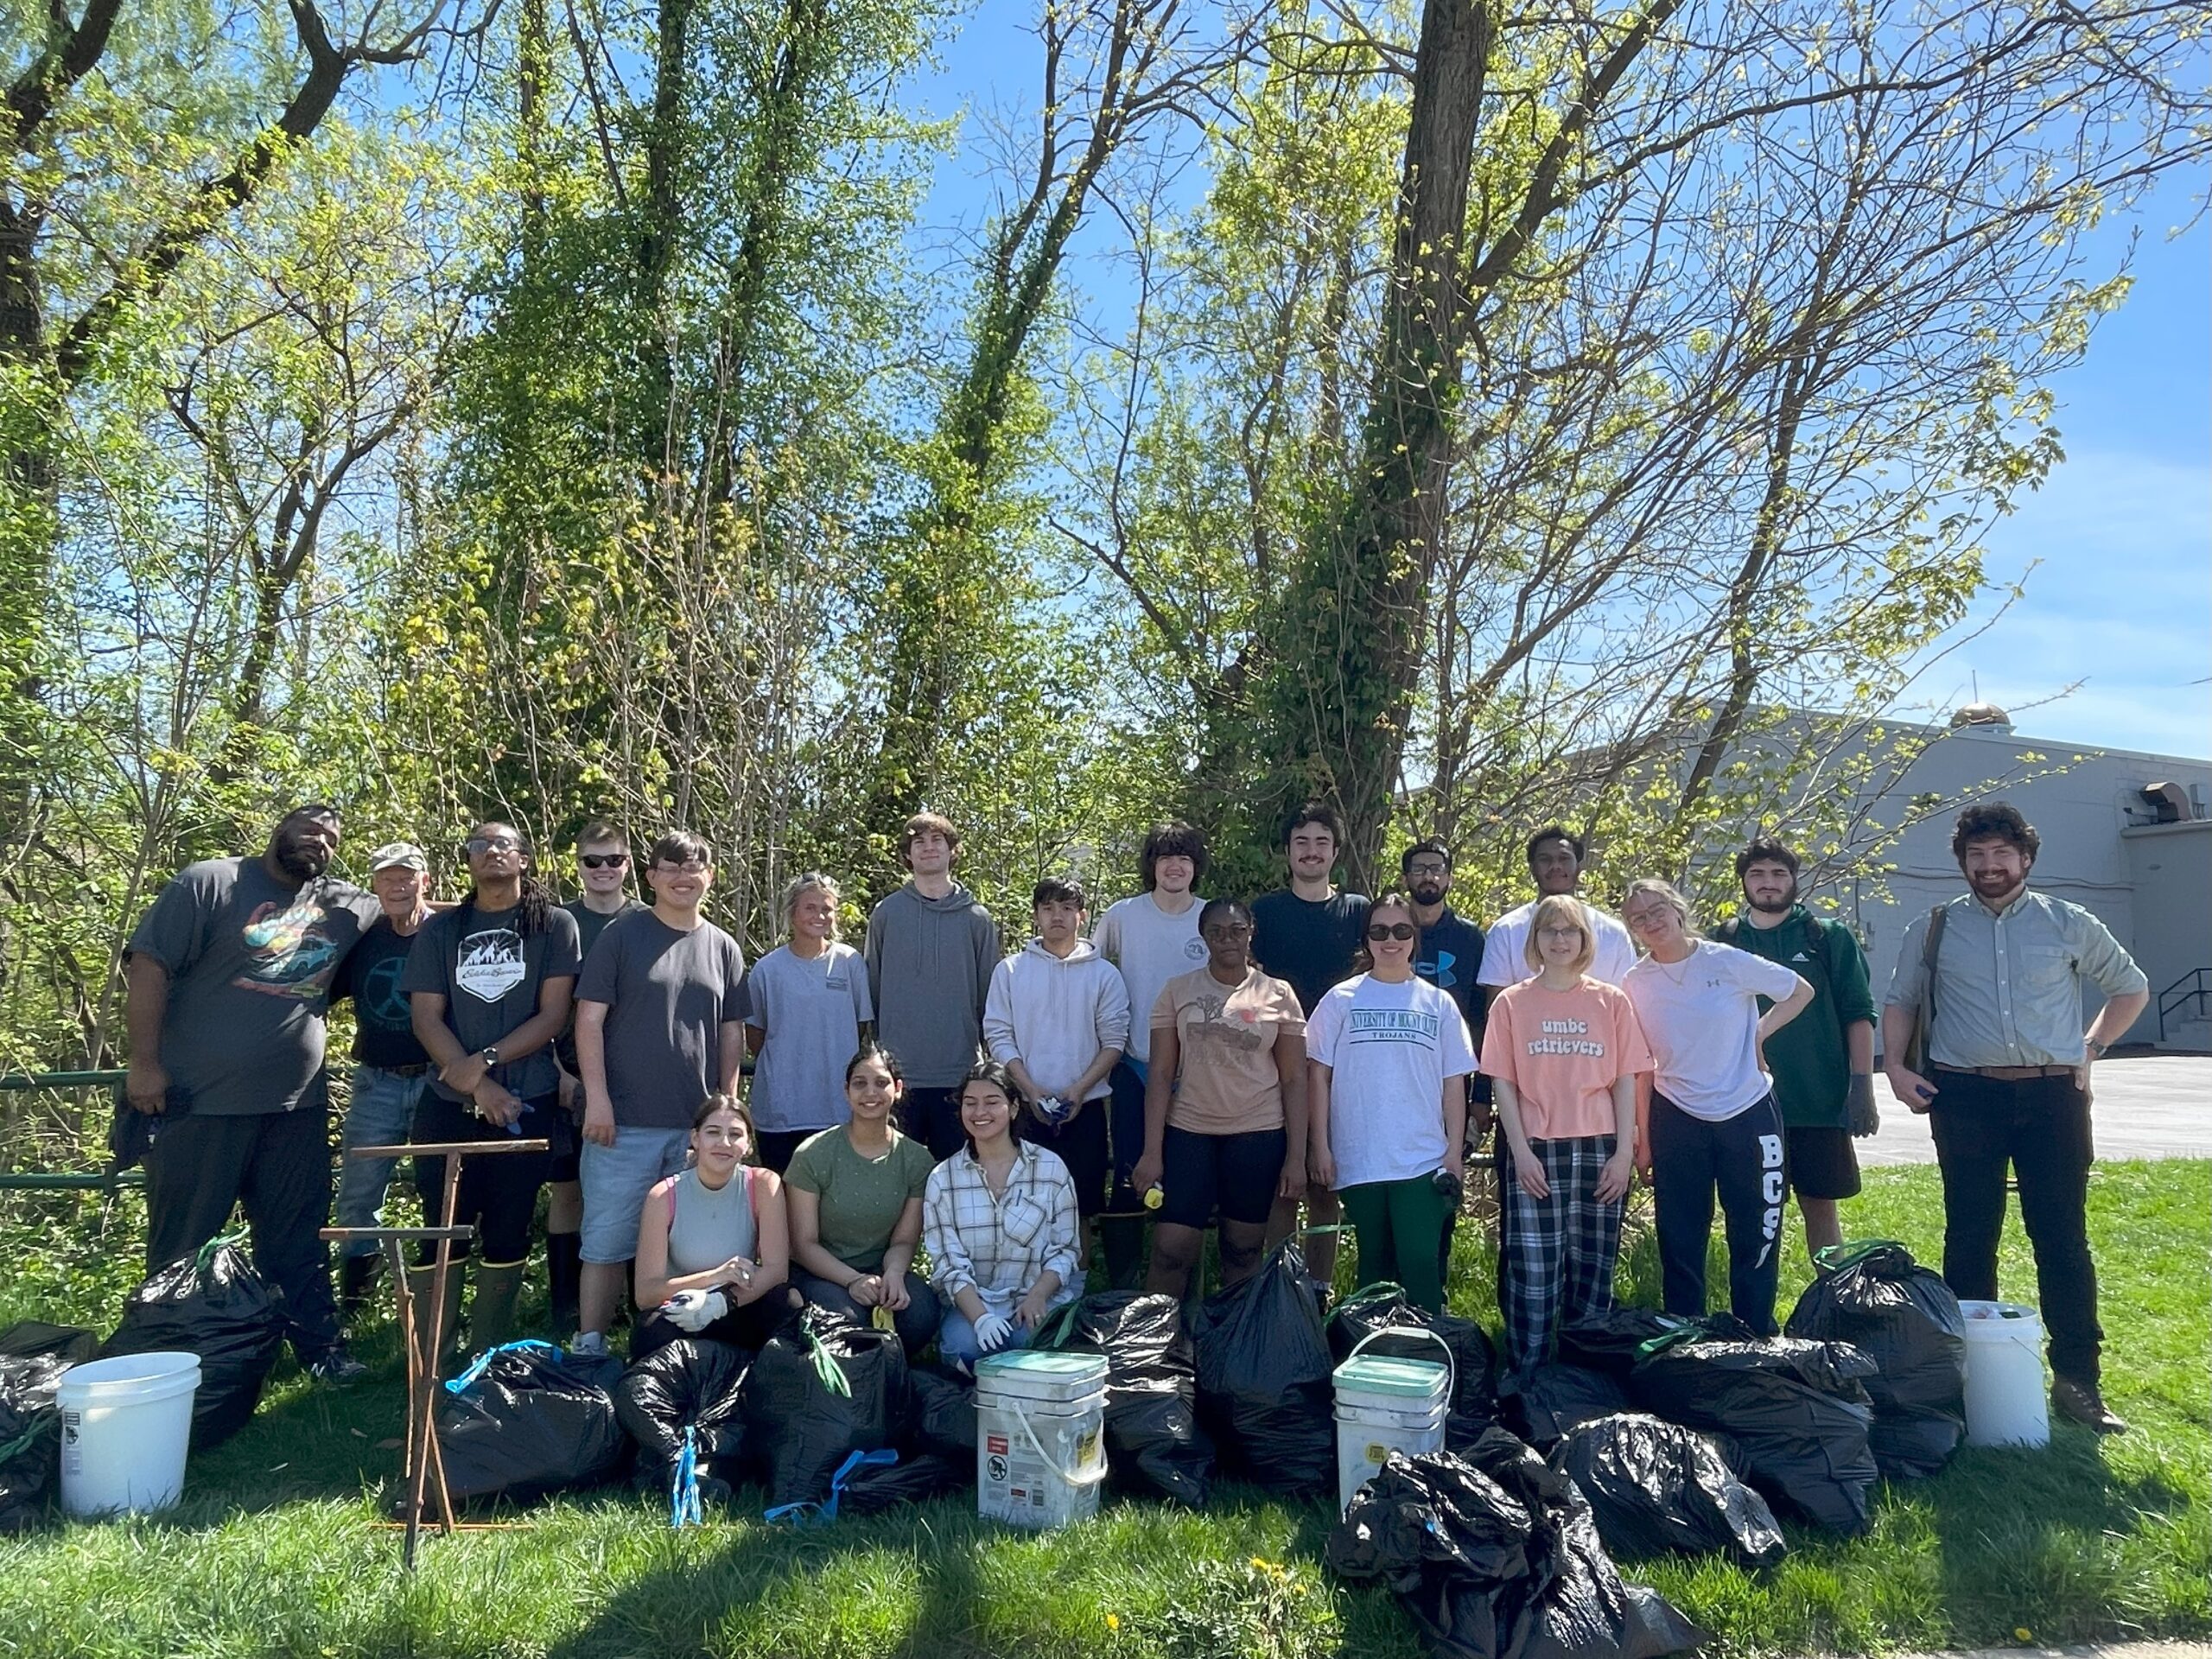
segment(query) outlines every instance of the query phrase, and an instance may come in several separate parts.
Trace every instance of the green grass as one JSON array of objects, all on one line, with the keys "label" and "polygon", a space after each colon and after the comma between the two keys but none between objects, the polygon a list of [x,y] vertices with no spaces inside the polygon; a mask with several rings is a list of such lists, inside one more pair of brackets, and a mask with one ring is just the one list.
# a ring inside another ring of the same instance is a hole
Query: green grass
[{"label": "green grass", "polygon": [[[1332,1515],[1225,1486],[1204,1516],[1143,1503],[1111,1503],[1095,1523],[1039,1538],[999,1530],[954,1501],[798,1533],[737,1518],[676,1534],[659,1509],[620,1491],[549,1503],[529,1512],[532,1528],[427,1541],[412,1580],[399,1573],[397,1535],[377,1527],[372,1491],[395,1467],[400,1391],[389,1381],[338,1395],[291,1379],[276,1385],[251,1428],[192,1466],[188,1502],[161,1519],[61,1527],[0,1545],[0,1654],[96,1656],[1414,1656],[1416,1639],[1387,1593],[1332,1585],[1319,1562]],[[1848,1652],[1982,1644],[2212,1634],[2212,1382],[2208,1382],[2207,1258],[2212,1255],[2212,1163],[2108,1165],[2093,1180],[2091,1220],[2103,1282],[2109,1396],[2137,1431],[2111,1441],[2060,1428],[2047,1452],[1965,1452],[1942,1477],[1880,1491],[1872,1530],[1848,1542],[1791,1529],[1792,1556],[1764,1576],[1681,1558],[1630,1565],[1738,1654]],[[1846,1217],[1853,1236],[1895,1236],[1934,1262],[1942,1218],[1933,1170],[1876,1171]],[[112,1307],[39,1308],[54,1279],[42,1266],[35,1281],[0,1282],[0,1313],[109,1319]],[[1484,1250],[1461,1230],[1454,1305],[1492,1319]],[[2032,1300],[2032,1265],[2015,1214],[2002,1262],[2005,1292]],[[1799,1241],[1784,1267],[1785,1305],[1810,1274]],[[1649,1241],[1624,1264],[1624,1283],[1650,1281]],[[391,1363],[388,1332],[371,1334],[367,1357]]]}]

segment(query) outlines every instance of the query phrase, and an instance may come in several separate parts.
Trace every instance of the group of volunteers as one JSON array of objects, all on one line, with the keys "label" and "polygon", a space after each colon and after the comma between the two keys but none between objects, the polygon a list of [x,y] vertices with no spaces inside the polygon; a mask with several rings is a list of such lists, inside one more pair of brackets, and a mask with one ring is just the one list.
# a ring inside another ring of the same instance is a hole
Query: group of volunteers
[{"label": "group of volunteers", "polygon": [[[289,812],[260,855],[194,863],[167,884],[128,944],[129,1104],[149,1116],[149,1264],[190,1254],[242,1206],[303,1364],[335,1382],[359,1375],[340,1330],[374,1284],[377,1225],[397,1156],[345,1156],[333,1204],[323,1048],[327,1007],[350,998],[357,1029],[344,1147],[545,1143],[464,1158],[451,1216],[442,1156],[412,1160],[428,1219],[474,1228],[468,1336],[480,1351],[509,1338],[542,1192],[554,1334],[602,1352],[630,1294],[633,1357],[685,1334],[756,1347],[804,1303],[877,1324],[956,1368],[1027,1339],[1088,1278],[1186,1296],[1212,1229],[1224,1284],[1240,1281],[1306,1220],[1306,1266],[1325,1285],[1348,1224],[1362,1285],[1388,1280],[1440,1313],[1467,1161],[1497,1128],[1498,1299],[1510,1367],[1542,1363],[1561,1325],[1611,1306],[1625,1202],[1639,1175],[1651,1185],[1666,1311],[1701,1316],[1715,1201],[1726,1236],[1729,1309],[1756,1331],[1772,1333],[1785,1200],[1794,1192],[1812,1248],[1840,1241],[1839,1203],[1859,1190],[1853,1138],[1875,1133],[1875,1003],[1859,941],[1798,902],[1798,856],[1777,840],[1756,839],[1735,857],[1743,908],[1709,938],[1667,880],[1630,880],[1617,918],[1581,896],[1585,842],[1555,824],[1526,843],[1536,897],[1481,928],[1452,910],[1452,853],[1433,840],[1403,851],[1399,888],[1370,899],[1334,885],[1345,832],[1330,804],[1312,802],[1284,827],[1288,886],[1252,899],[1201,896],[1209,853],[1191,825],[1160,824],[1142,842],[1136,891],[1092,918],[1086,888],[1067,874],[1035,884],[1027,941],[1007,955],[991,915],[955,877],[960,832],[932,812],[910,818],[898,844],[909,878],[869,912],[861,949],[841,940],[837,883],[808,872],[782,895],[782,943],[748,968],[734,939],[702,913],[715,874],[707,842],[677,830],[652,842],[632,897],[631,838],[596,819],[575,841],[578,896],[557,904],[521,830],[494,820],[469,830],[464,893],[434,902],[429,858],[406,842],[375,849],[365,892],[331,877],[342,820],[321,804]],[[2063,1414],[2115,1431],[2099,1391],[2094,1274],[2084,1228],[2090,1065],[2142,1011],[2145,978],[2093,915],[2026,888],[2038,842],[2016,810],[1995,802],[1961,813],[1953,845],[1969,891],[1912,923],[1880,1019],[1891,1090],[1932,1118],[1948,1208],[1944,1274],[1961,1296],[1993,1297],[2007,1167],[2019,1180]],[[442,1298],[457,1318],[420,1338],[433,1362],[453,1351],[462,1284]],[[346,1236],[334,1299],[321,1228]],[[2085,1034],[2082,983],[2107,999]]]}]

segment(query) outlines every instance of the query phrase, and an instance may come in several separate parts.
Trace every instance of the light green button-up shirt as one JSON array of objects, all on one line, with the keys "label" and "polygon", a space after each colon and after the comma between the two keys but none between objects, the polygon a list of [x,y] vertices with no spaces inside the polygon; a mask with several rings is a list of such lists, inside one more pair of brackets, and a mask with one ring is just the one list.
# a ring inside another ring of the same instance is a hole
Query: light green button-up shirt
[{"label": "light green button-up shirt", "polygon": [[[1998,912],[1969,893],[1950,900],[1936,966],[1935,1016],[1927,1046],[1932,1062],[1960,1067],[2078,1065],[2086,1058],[2080,982],[2087,978],[2108,997],[2147,990],[2147,978],[2102,923],[2082,906],[2030,890]],[[1885,1001],[1889,1006],[1914,1006],[1920,998],[1926,972],[1922,958],[1929,918],[1923,912],[1908,926]]]}]

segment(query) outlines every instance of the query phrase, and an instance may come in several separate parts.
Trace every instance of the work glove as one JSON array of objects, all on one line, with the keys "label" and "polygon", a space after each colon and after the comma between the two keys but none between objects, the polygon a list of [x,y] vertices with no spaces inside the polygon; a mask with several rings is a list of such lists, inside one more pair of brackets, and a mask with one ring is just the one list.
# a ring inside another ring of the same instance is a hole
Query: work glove
[{"label": "work glove", "polygon": [[1850,1080],[1847,1103],[1847,1121],[1850,1135],[1857,1139],[1875,1135],[1879,1127],[1879,1114],[1875,1097],[1872,1077],[1868,1074],[1854,1074]]},{"label": "work glove", "polygon": [[979,1348],[983,1353],[992,1353],[1005,1346],[1014,1333],[1013,1321],[1007,1316],[995,1313],[987,1313],[975,1325]]},{"label": "work glove", "polygon": [[728,1307],[727,1297],[719,1290],[690,1289],[677,1294],[663,1305],[662,1311],[674,1325],[688,1333],[696,1334],[728,1314]]}]

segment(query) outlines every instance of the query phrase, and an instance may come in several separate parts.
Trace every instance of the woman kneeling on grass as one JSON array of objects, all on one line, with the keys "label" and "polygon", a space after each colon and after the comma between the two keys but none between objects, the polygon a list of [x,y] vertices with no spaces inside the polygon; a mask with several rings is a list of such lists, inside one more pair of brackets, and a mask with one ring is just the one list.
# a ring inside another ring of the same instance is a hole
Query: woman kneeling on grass
[{"label": "woman kneeling on grass", "polygon": [[1462,1171],[1466,1077],[1476,1066],[1467,1026],[1448,995],[1413,973],[1420,928],[1405,896],[1391,893],[1371,905],[1364,932],[1369,971],[1333,987],[1314,1007],[1306,1031],[1311,1124],[1309,1164],[1313,1179],[1338,1191],[1357,1238],[1359,1285],[1395,1280],[1421,1307],[1444,1312],[1443,1251]]},{"label": "woman kneeling on grass", "polygon": [[1633,1008],[1624,991],[1586,976],[1597,946],[1586,908],[1572,895],[1542,898],[1531,918],[1523,955],[1536,976],[1503,990],[1490,1009],[1480,1069],[1493,1080],[1501,1131],[1509,1150],[1502,1179],[1498,1294],[1510,1364],[1522,1376],[1548,1360],[1558,1325],[1611,1308],[1624,1198],[1633,1180],[1636,1142],[1636,1076],[1653,1065]]},{"label": "woman kneeling on grass", "polygon": [[1202,1247],[1205,1230],[1218,1212],[1223,1283],[1230,1286],[1251,1275],[1259,1264],[1268,1217],[1278,1198],[1294,1200],[1304,1194],[1306,1174],[1306,1085],[1303,1015],[1292,987],[1260,971],[1250,961],[1251,912],[1241,900],[1217,898],[1203,906],[1198,927],[1209,957],[1206,967],[1169,978],[1150,1014],[1150,1058],[1145,1110],[1146,1142],[1131,1173],[1132,1185],[1141,1193],[1159,1183],[1162,1196],[1147,1290],[1183,1296]]},{"label": "woman kneeling on grass", "polygon": [[909,1356],[918,1353],[937,1333],[941,1313],[936,1295],[910,1266],[922,1236],[924,1195],[934,1165],[926,1147],[891,1126],[904,1081],[895,1058],[870,1042],[846,1066],[843,1089],[850,1120],[843,1126],[823,1130],[799,1145],[785,1173],[795,1286],[809,1302],[868,1324],[879,1309],[890,1316]]},{"label": "woman kneeling on grass", "polygon": [[947,1304],[938,1338],[939,1357],[961,1370],[970,1370],[976,1357],[1010,1346],[1025,1346],[1046,1313],[1082,1294],[1083,1278],[1077,1262],[1077,1202],[1073,1182],[1064,1162],[1050,1150],[1014,1140],[1012,1131],[1015,1089],[1005,1065],[983,1061],[971,1068],[963,1086],[959,1109],[967,1144],[932,1171],[925,1185],[924,1235],[939,1295]]},{"label": "woman kneeling on grass", "polygon": [[787,1220],[782,1184],[774,1173],[744,1162],[753,1146],[752,1126],[741,1103],[731,1095],[708,1096],[696,1114],[690,1136],[693,1164],[652,1188],[644,1203],[635,1257],[635,1305],[646,1313],[632,1337],[632,1357],[637,1359],[683,1336],[696,1336],[758,1351],[798,1303],[786,1286],[789,1262]]},{"label": "woman kneeling on grass", "polygon": [[[1633,1005],[1655,1062],[1648,1125],[1637,1154],[1652,1176],[1664,1307],[1668,1313],[1701,1318],[1707,1311],[1706,1262],[1716,1190],[1724,1217],[1728,1249],[1731,1312],[1761,1335],[1773,1335],[1786,1175],[1784,1130],[1759,1050],[1763,1039],[1793,1020],[1815,996],[1810,983],[1778,963],[1695,937],[1688,901],[1664,880],[1642,878],[1629,886],[1621,918],[1647,955],[1628,971],[1622,986]],[[1759,996],[1770,998],[1774,1005],[1761,1017]]]}]

